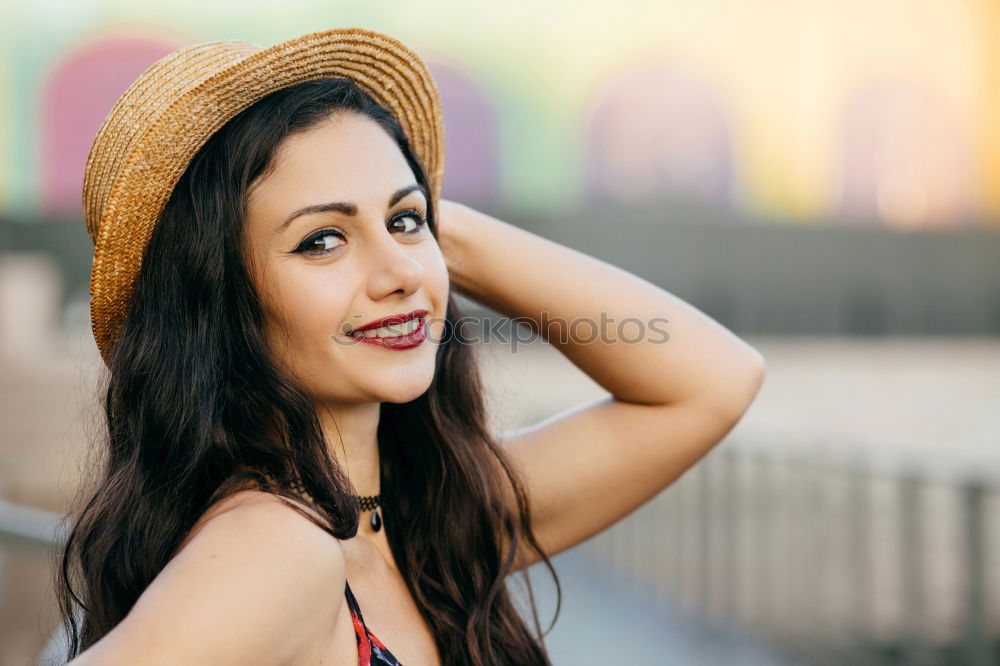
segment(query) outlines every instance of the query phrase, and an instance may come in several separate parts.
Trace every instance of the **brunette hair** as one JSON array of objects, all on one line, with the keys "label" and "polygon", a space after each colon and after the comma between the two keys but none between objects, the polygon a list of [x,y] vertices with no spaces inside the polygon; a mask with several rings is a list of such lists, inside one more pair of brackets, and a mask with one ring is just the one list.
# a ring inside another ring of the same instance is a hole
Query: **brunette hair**
[{"label": "brunette hair", "polygon": [[[221,127],[194,157],[176,185],[147,246],[129,312],[114,347],[104,385],[102,431],[89,484],[81,488],[56,573],[56,591],[67,638],[67,655],[70,660],[114,628],[172,556],[197,519],[213,504],[256,480],[262,490],[295,500],[303,489],[323,521],[290,504],[334,537],[347,540],[358,532],[359,513],[350,481],[329,455],[314,404],[304,389],[268,356],[259,294],[250,277],[244,237],[246,195],[252,183],[272,166],[275,152],[284,137],[307,130],[336,112],[360,112],[375,121],[396,141],[419,183],[427,187],[426,174],[396,119],[348,78],[312,80],[269,94]],[[532,532],[527,494],[510,460],[488,430],[481,383],[472,346],[461,341],[460,315],[452,290],[432,384],[426,392],[407,404],[381,403],[378,431],[384,528],[399,571],[432,630],[444,665],[549,664],[529,578],[525,575],[535,633],[530,633],[505,584],[525,544],[537,552],[555,579],[560,606],[561,594],[557,573]],[[429,228],[437,238],[436,210],[427,210]],[[518,507],[514,512],[504,498],[510,489]]]}]

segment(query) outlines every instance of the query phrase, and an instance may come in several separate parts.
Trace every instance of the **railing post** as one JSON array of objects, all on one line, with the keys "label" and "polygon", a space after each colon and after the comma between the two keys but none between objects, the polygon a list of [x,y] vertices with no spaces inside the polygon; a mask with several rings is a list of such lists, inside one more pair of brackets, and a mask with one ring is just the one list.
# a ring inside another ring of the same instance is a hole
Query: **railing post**
[{"label": "railing post", "polygon": [[849,569],[850,579],[856,583],[851,586],[851,622],[849,629],[853,645],[851,650],[857,663],[869,664],[875,661],[872,651],[872,639],[867,630],[872,624],[874,618],[872,593],[873,589],[871,539],[871,477],[859,462],[857,468],[849,472],[848,495],[849,533]]},{"label": "railing post", "polygon": [[720,591],[720,614],[730,620],[734,620],[737,614],[739,577],[737,568],[740,562],[740,521],[738,520],[739,498],[741,492],[739,460],[736,454],[727,450],[721,458],[722,479],[719,485],[720,503],[720,519],[724,521],[720,553],[721,561],[719,585]]},{"label": "railing post", "polygon": [[711,494],[710,462],[707,458],[701,460],[697,466],[698,470],[697,532],[698,602],[701,611],[706,617],[709,613],[711,586],[711,558],[710,523],[712,516],[710,504]]},{"label": "railing post", "polygon": [[820,652],[826,649],[828,641],[820,619],[824,605],[818,588],[827,573],[825,565],[824,528],[826,524],[823,501],[823,474],[814,458],[806,457],[799,471],[800,488],[803,495],[799,514],[801,530],[800,587],[796,610],[799,615],[802,628],[800,641],[804,644],[813,646],[813,652]]},{"label": "railing post", "polygon": [[755,569],[758,573],[755,593],[756,609],[759,625],[764,633],[773,637],[776,633],[773,597],[774,566],[775,562],[773,545],[774,541],[773,536],[774,529],[771,512],[774,504],[773,500],[774,494],[773,486],[774,476],[773,462],[769,457],[761,455],[758,459],[755,481],[757,485],[756,528],[755,533],[756,547]]},{"label": "railing post", "polygon": [[967,564],[966,613],[966,630],[963,647],[966,663],[970,666],[990,666],[992,661],[987,641],[986,622],[986,550],[984,504],[985,486],[978,482],[970,481],[963,486],[963,524],[966,529],[965,539]]},{"label": "railing post", "polygon": [[900,559],[902,587],[903,625],[902,641],[904,653],[904,663],[911,666],[922,666],[927,663],[926,645],[924,639],[925,606],[924,591],[924,572],[921,483],[914,475],[904,472],[899,482]]}]

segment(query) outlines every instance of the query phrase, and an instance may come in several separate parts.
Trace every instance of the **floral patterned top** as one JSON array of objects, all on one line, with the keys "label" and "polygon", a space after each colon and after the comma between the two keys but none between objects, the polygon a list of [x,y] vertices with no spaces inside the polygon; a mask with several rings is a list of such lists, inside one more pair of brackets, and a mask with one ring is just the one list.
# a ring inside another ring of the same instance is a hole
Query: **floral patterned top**
[{"label": "floral patterned top", "polygon": [[364,622],[359,605],[350,588],[349,584],[345,584],[345,592],[352,619],[359,651],[360,666],[403,666],[388,649],[367,627]]}]

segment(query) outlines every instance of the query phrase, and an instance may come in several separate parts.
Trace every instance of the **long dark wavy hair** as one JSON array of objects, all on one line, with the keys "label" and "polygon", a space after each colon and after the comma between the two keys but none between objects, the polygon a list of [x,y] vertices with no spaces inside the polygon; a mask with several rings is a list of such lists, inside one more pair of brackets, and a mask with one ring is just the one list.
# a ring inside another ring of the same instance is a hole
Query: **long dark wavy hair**
[{"label": "long dark wavy hair", "polygon": [[[395,118],[349,79],[327,77],[275,91],[231,119],[198,151],[175,187],[147,246],[131,303],[101,386],[104,419],[93,465],[66,521],[71,522],[54,576],[70,660],[116,627],[171,557],[195,522],[211,505],[256,480],[260,489],[297,500],[305,493],[326,524],[293,507],[337,539],[349,539],[358,531],[359,511],[349,479],[329,455],[314,404],[304,387],[268,357],[261,301],[250,277],[244,232],[247,188],[273,165],[272,157],[283,138],[309,129],[335,112],[358,112],[374,120],[396,141],[419,183],[428,186],[424,169]],[[411,403],[381,403],[378,439],[386,535],[398,568],[434,634],[444,665],[549,664],[529,578],[524,574],[536,633],[530,632],[505,583],[526,544],[538,554],[553,576],[561,603],[558,575],[533,535],[526,491],[509,458],[488,431],[483,392],[472,346],[462,341],[461,316],[452,289],[432,386]],[[437,239],[436,212],[431,201],[427,224]],[[518,508],[513,512],[504,497],[511,488]]]}]

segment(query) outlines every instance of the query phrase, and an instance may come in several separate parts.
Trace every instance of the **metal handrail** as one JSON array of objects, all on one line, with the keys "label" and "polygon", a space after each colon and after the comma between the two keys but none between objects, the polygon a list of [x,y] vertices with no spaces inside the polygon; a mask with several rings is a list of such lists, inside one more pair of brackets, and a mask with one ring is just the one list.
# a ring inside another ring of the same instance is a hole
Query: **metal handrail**
[{"label": "metal handrail", "polygon": [[65,529],[62,516],[43,509],[19,504],[0,499],[0,546],[11,546],[33,548],[48,548],[63,542]]}]

